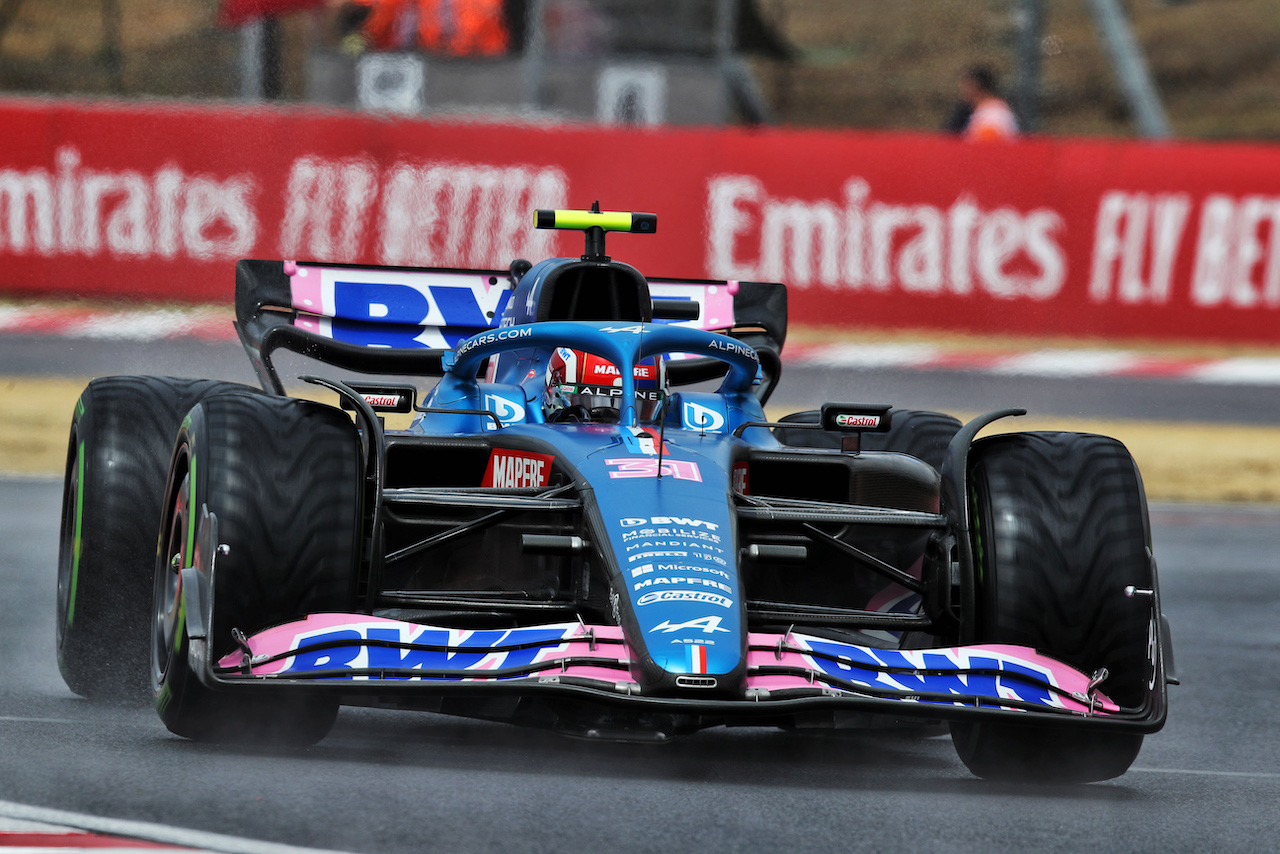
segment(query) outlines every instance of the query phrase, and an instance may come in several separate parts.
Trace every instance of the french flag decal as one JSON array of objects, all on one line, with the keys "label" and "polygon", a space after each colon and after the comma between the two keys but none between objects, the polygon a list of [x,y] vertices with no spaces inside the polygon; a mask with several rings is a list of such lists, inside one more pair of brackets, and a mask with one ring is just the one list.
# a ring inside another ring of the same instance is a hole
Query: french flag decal
[{"label": "french flag decal", "polygon": [[689,673],[694,674],[705,674],[707,671],[707,654],[705,645],[696,644],[692,644],[687,646],[689,657]]}]

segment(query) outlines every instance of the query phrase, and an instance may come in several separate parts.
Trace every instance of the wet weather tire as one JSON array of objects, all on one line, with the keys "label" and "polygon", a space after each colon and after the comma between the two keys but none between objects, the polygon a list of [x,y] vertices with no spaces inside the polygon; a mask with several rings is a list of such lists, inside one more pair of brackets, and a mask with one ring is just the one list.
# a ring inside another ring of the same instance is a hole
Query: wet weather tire
[{"label": "wet weather tire", "polygon": [[[1151,653],[1152,608],[1150,598],[1125,596],[1126,585],[1151,590],[1155,579],[1149,555],[1150,531],[1141,479],[1130,455],[1120,442],[1102,436],[1068,433],[1024,433],[992,437],[975,443],[970,456],[976,586],[975,641],[1028,646],[1091,674],[1104,667],[1110,673],[1099,689],[1122,706],[1139,707],[1149,695],[1154,669]],[[972,772],[987,779],[1056,782],[1089,782],[1117,777],[1129,768],[1141,748],[1143,735],[1059,725],[1025,726],[983,721],[952,723],[952,736],[961,759]]]},{"label": "wet weather tire", "polygon": [[255,388],[227,382],[143,376],[113,376],[93,380],[80,396],[73,415],[64,482],[57,593],[57,659],[64,680],[73,692],[92,699],[141,700],[147,696],[149,651],[150,591],[169,459],[182,417],[204,396],[235,391],[253,395]]},{"label": "wet weather tire", "polygon": [[[888,451],[906,454],[925,461],[936,469],[940,469],[947,445],[961,427],[961,423],[954,417],[943,413],[919,410],[891,409],[890,431],[882,433],[863,433],[860,446],[862,450]],[[840,448],[844,433],[800,428],[777,428],[774,435],[784,444],[797,447]],[[782,422],[818,423],[820,415],[819,411],[811,410],[784,416]]]},{"label": "wet weather tire", "polygon": [[215,559],[211,578],[212,622],[205,645],[211,664],[237,649],[233,628],[249,636],[267,627],[318,612],[352,610],[360,534],[361,457],[359,437],[350,419],[332,407],[288,398],[227,396],[208,399],[194,408],[179,433],[169,477],[163,546],[155,564],[152,684],[158,713],[172,733],[202,741],[307,745],[322,739],[334,723],[339,705],[333,696],[256,684],[216,690],[207,687],[191,668],[180,567],[198,565],[207,572],[207,556],[196,558],[195,530],[204,507],[217,519],[217,540],[229,548]]}]

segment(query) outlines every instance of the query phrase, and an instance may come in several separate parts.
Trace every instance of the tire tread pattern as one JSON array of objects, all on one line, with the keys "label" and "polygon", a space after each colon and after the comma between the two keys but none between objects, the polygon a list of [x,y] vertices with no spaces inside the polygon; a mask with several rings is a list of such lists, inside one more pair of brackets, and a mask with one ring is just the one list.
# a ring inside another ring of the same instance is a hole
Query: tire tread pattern
[{"label": "tire tread pattern", "polygon": [[[1148,556],[1149,528],[1141,480],[1131,456],[1121,443],[1108,437],[1071,433],[1016,433],[979,440],[971,451],[975,557],[977,565],[977,641],[1029,646],[1090,673],[1104,666],[1110,674],[1100,689],[1121,705],[1136,706],[1144,700],[1151,666],[1148,657],[1149,603],[1123,595],[1124,586],[1151,587],[1155,581]],[[1139,734],[987,722],[953,723],[951,729],[960,759],[978,776],[994,779],[1057,782],[1090,782],[1122,775],[1136,758],[1144,738]]]},{"label": "tire tread pattern", "polygon": [[[185,443],[192,463],[185,469],[180,454],[169,477],[171,493],[194,467],[191,512],[199,514],[204,505],[218,518],[218,543],[229,545],[229,553],[218,558],[212,581],[213,621],[208,640],[210,658],[214,662],[236,648],[231,629],[238,628],[247,635],[312,613],[353,610],[360,530],[361,464],[359,436],[349,417],[334,408],[291,398],[222,396],[208,399],[196,407],[179,437],[179,451]],[[171,656],[164,674],[153,664],[156,708],[170,732],[200,741],[306,746],[323,738],[335,721],[339,704],[333,696],[261,685],[237,691],[211,690],[191,671],[185,652]]]},{"label": "tire tread pattern", "polygon": [[[68,592],[60,589],[58,661],[64,680],[74,692],[90,698],[124,700],[146,696],[152,579],[167,471],[175,437],[184,416],[195,403],[208,395],[233,392],[257,394],[252,387],[222,381],[151,376],[108,376],[91,381],[82,394],[72,425],[65,490],[72,484],[71,467],[76,465],[76,444],[85,443],[81,551],[72,624],[65,624]],[[69,572],[75,530],[63,530],[60,545],[60,572]],[[75,498],[64,494],[64,503]]]},{"label": "tire tread pattern", "polygon": [[331,407],[284,398],[243,399],[224,397],[205,401],[208,456],[198,478],[207,478],[207,486],[199,490],[219,519],[220,538],[232,551],[218,561],[215,594],[213,648],[216,655],[234,648],[230,629],[239,628],[248,633],[313,612],[348,609],[352,604],[359,523],[358,439],[349,417]]},{"label": "tire tread pattern", "polygon": [[1087,672],[1105,666],[1111,673],[1104,690],[1121,704],[1138,705],[1146,692],[1148,607],[1143,599],[1123,597],[1124,586],[1150,587],[1152,582],[1139,482],[1131,456],[1120,442],[1106,437],[1066,433],[1027,433],[1004,436],[982,449],[975,471],[989,505],[987,530],[981,532],[988,552],[987,571],[995,577],[986,579],[982,623],[987,640],[1037,647]]}]

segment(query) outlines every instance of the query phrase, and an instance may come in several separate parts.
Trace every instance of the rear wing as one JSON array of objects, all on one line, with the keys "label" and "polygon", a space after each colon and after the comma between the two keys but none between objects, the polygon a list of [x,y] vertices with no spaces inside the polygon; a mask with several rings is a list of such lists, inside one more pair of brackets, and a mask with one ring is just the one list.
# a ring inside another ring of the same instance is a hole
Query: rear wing
[{"label": "rear wing", "polygon": [[[463,340],[500,324],[516,284],[529,267],[515,263],[509,271],[441,268],[419,268],[241,259],[236,266],[236,329],[264,389],[279,394],[285,393],[271,355],[281,348],[348,370],[364,373],[438,377],[444,374],[443,356]],[[649,278],[654,321],[681,324],[732,335],[752,345],[760,355],[766,379],[758,391],[766,399],[780,372],[780,352],[786,336],[786,290],[782,284],[683,279]],[[724,372],[724,363],[710,359],[690,359],[669,364],[669,374],[674,385],[711,379]]]}]

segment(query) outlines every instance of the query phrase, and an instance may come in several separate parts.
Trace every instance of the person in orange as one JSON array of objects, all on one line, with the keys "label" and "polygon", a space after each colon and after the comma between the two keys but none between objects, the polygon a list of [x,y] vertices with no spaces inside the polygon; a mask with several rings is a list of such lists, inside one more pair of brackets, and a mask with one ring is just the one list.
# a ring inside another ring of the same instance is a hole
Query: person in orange
[{"label": "person in orange", "polygon": [[1009,140],[1018,136],[1019,131],[1016,117],[1006,101],[999,97],[995,74],[988,66],[976,65],[969,68],[962,77],[960,83],[961,98],[973,109],[962,134],[968,139],[978,141]]},{"label": "person in orange", "polygon": [[353,0],[354,4],[369,9],[361,30],[374,50],[407,50],[418,48],[431,52],[460,56],[492,56],[507,52],[509,38],[504,15],[504,0]]}]

